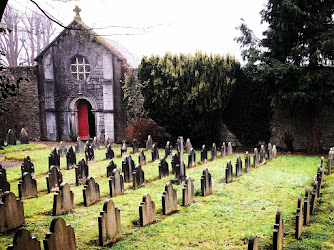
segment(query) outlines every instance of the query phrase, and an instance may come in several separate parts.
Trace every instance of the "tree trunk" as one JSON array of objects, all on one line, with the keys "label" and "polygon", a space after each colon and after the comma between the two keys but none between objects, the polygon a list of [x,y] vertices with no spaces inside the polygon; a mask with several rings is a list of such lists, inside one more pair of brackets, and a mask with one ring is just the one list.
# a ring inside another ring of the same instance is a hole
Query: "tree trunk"
[{"label": "tree trunk", "polygon": [[320,140],[319,121],[320,105],[312,104],[311,107],[311,126],[310,130],[309,143],[307,151],[309,153],[319,153],[320,151]]}]

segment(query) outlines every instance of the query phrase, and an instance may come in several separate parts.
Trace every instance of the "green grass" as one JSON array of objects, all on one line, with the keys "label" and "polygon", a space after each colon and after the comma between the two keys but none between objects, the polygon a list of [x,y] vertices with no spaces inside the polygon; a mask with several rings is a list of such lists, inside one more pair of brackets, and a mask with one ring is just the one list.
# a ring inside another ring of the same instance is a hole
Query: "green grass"
[{"label": "green grass", "polygon": [[47,146],[42,144],[19,144],[19,141],[17,145],[10,145],[6,147],[5,146],[3,150],[0,150],[0,155],[1,155],[12,152],[29,151],[43,149],[47,148]]},{"label": "green grass", "polygon": [[[281,156],[250,172],[238,178],[234,178],[232,183],[225,184],[224,179],[227,160],[231,159],[234,167],[237,154],[214,161],[186,170],[187,175],[192,178],[195,188],[195,202],[187,207],[178,206],[179,211],[170,215],[162,215],[161,197],[166,183],[173,179],[172,175],[158,180],[158,162],[149,163],[144,167],[146,183],[144,187],[134,190],[131,183],[125,183],[125,195],[112,198],[115,204],[121,211],[122,238],[112,246],[117,249],[154,248],[170,248],[174,249],[196,247],[202,248],[237,249],[243,249],[247,247],[248,239],[253,234],[258,235],[261,249],[270,249],[272,242],[272,231],[276,212],[279,208],[283,214],[285,239],[284,244],[287,249],[314,249],[320,246],[324,249],[332,249],[334,245],[332,236],[334,231],[333,216],[334,175],[325,177],[320,205],[311,220],[311,225],[304,230],[301,241],[294,240],[294,215],[297,205],[298,196],[303,196],[305,187],[310,187],[317,170],[317,166],[320,161],[320,157],[292,156]],[[98,231],[97,218],[105,200],[109,197],[109,187],[106,175],[106,167],[109,161],[104,159],[105,149],[95,152],[97,162],[89,164],[90,175],[100,184],[101,201],[87,208],[83,206],[82,186],[76,187],[74,170],[65,170],[65,158],[61,159],[63,179],[69,183],[74,194],[75,209],[62,217],[75,228],[76,239],[78,249],[102,249],[98,244]],[[38,198],[23,200],[25,209],[26,223],[25,227],[39,240],[43,240],[50,227],[53,194],[47,194],[45,175],[48,169],[47,157],[52,149],[32,151],[30,155],[35,166],[39,194]],[[156,206],[157,219],[156,223],[143,227],[138,226],[139,220],[138,207],[145,192],[149,192]],[[200,197],[200,178],[204,167],[208,168],[212,176],[213,188],[213,194],[206,197]],[[12,192],[18,195],[17,186],[20,175],[20,169],[7,169],[7,174],[10,178]],[[0,238],[0,248],[2,249],[12,242],[14,232],[4,234]],[[178,204],[182,203],[182,186],[173,185],[178,195]],[[113,161],[121,168],[120,148],[115,148],[116,157]],[[131,157],[138,163],[138,153]],[[20,158],[25,153],[16,153],[16,157]],[[147,159],[151,159],[150,153],[146,151]],[[170,159],[167,160],[171,171]],[[197,151],[197,161],[200,155]]]}]

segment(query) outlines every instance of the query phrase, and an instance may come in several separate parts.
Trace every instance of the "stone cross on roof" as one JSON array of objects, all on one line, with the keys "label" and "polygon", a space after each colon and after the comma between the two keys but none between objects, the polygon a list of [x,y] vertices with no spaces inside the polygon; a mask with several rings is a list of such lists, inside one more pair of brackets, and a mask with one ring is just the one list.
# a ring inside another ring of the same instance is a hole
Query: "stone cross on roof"
[{"label": "stone cross on roof", "polygon": [[76,5],[74,9],[73,8],[73,12],[75,12],[76,13],[75,18],[76,20],[81,21],[81,18],[79,12],[81,12],[81,9]]}]

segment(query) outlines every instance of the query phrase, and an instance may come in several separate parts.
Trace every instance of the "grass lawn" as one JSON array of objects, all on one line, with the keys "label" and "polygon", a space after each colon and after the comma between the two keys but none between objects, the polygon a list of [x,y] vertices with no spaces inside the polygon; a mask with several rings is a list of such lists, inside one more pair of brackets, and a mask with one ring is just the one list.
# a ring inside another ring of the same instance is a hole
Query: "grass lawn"
[{"label": "grass lawn", "polygon": [[[284,243],[285,249],[334,249],[333,237],[334,233],[334,175],[324,177],[324,186],[315,215],[311,219],[311,225],[304,230],[301,241],[294,240],[294,218],[297,206],[298,196],[303,196],[306,187],[311,187],[321,157],[291,156],[287,155],[276,158],[238,178],[234,178],[232,183],[224,184],[226,161],[231,158],[234,168],[237,154],[229,156],[186,170],[186,174],[192,178],[195,188],[195,202],[185,207],[179,206],[177,212],[170,215],[162,215],[161,197],[166,183],[175,177],[172,175],[158,180],[158,162],[150,162],[143,167],[146,182],[145,186],[135,190],[132,189],[132,183],[125,183],[125,194],[111,199],[121,211],[122,238],[112,246],[117,249],[152,248],[172,248],[176,249],[194,247],[215,249],[247,249],[248,239],[253,234],[258,236],[261,249],[270,249],[272,242],[272,229],[274,224],[276,211],[281,210],[283,214],[285,239]],[[98,246],[98,228],[97,219],[104,202],[109,196],[109,186],[106,174],[106,167],[109,161],[105,159],[105,148],[95,152],[96,162],[88,165],[90,174],[100,186],[101,196],[101,201],[89,207],[83,207],[82,186],[76,187],[74,170],[66,170],[66,159],[61,157],[61,167],[63,175],[63,180],[69,183],[74,194],[74,210],[62,216],[67,223],[74,227],[78,249],[104,249]],[[42,149],[26,152],[4,153],[4,159],[23,159],[28,154],[35,166],[39,197],[23,200],[26,220],[25,226],[37,239],[42,241],[49,229],[52,218],[53,194],[47,193],[45,176],[48,170],[48,156],[51,151],[49,147]],[[156,223],[143,227],[139,227],[139,216],[138,207],[145,192],[149,192],[155,204],[157,219]],[[200,197],[200,180],[204,166],[212,174],[213,192],[212,196]],[[11,191],[18,196],[17,185],[21,174],[19,168],[7,169],[7,175],[11,185]],[[0,248],[3,249],[13,242],[14,232],[7,232],[0,237]],[[120,147],[114,149],[116,156],[114,161],[121,170]],[[182,186],[172,185],[177,191],[179,205],[182,200]],[[131,157],[138,163],[138,153]],[[150,152],[146,152],[147,159],[151,159]],[[170,159],[167,160],[171,171]],[[196,152],[198,161],[200,153]],[[160,149],[160,156],[164,152]],[[77,159],[84,156],[80,154]],[[246,155],[241,154],[242,158]]]}]

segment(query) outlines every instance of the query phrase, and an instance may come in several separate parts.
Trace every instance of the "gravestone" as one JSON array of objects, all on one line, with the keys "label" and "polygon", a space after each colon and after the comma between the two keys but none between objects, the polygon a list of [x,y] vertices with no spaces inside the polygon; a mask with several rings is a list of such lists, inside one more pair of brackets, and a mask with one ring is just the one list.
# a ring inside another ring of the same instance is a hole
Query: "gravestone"
[{"label": "gravestone", "polygon": [[178,154],[173,154],[172,157],[171,163],[172,169],[172,173],[175,174],[176,174],[176,170],[177,172],[176,168],[177,164],[179,167],[180,163],[180,158]]},{"label": "gravestone", "polygon": [[272,153],[273,148],[272,150],[272,144],[270,143],[268,143],[268,160],[272,160],[273,156],[273,151]]},{"label": "gravestone", "polygon": [[49,170],[51,166],[55,166],[59,168],[60,170],[60,157],[55,147],[53,147],[53,148],[50,155],[49,156]]},{"label": "gravestone", "polygon": [[322,168],[324,165],[324,157],[322,155],[321,160],[321,164],[320,164]]},{"label": "gravestone", "polygon": [[133,161],[130,155],[127,155],[122,161],[122,171],[124,175],[124,179],[125,183],[128,183],[133,181],[133,171],[135,166]]},{"label": "gravestone", "polygon": [[94,154],[94,150],[89,141],[86,142],[85,151],[85,156],[86,162],[94,162],[95,159]]},{"label": "gravestone", "polygon": [[20,141],[20,144],[29,144],[29,141],[28,134],[24,128],[21,129],[20,138],[19,137]]},{"label": "gravestone", "polygon": [[145,180],[144,173],[144,172],[139,164],[137,164],[134,169],[133,172],[133,188],[136,189],[144,185]]},{"label": "gravestone", "polygon": [[62,182],[60,186],[58,191],[54,194],[53,209],[52,215],[55,216],[64,214],[69,211],[73,209],[74,205],[74,195],[70,188],[69,184],[65,182]]},{"label": "gravestone", "polygon": [[149,193],[145,193],[143,196],[142,202],[140,203],[139,208],[140,225],[143,226],[144,226],[153,222],[156,220],[155,209],[155,204],[151,199],[151,197]]},{"label": "gravestone", "polygon": [[184,206],[188,205],[193,202],[194,202],[194,185],[191,180],[192,179],[188,176],[187,175],[185,183],[182,189],[182,206]]},{"label": "gravestone", "polygon": [[254,148],[253,162],[254,168],[258,168],[259,164],[259,158],[258,149],[256,148]]},{"label": "gravestone", "polygon": [[281,211],[277,211],[276,216],[273,232],[273,249],[276,250],[282,250],[283,248],[283,236],[284,238],[283,229],[283,222],[282,213]]},{"label": "gravestone", "polygon": [[2,133],[0,133],[0,150],[3,150],[5,146],[4,143],[5,145],[5,139]]},{"label": "gravestone", "polygon": [[296,227],[295,238],[298,240],[302,232],[303,228],[303,210],[302,197],[300,196],[299,195],[298,199],[296,215],[296,224],[295,229]]},{"label": "gravestone", "polygon": [[110,144],[108,144],[107,147],[105,155],[106,155],[106,159],[113,159],[114,157],[114,152]]},{"label": "gravestone", "polygon": [[113,169],[113,170],[109,180],[109,185],[110,197],[115,197],[119,195],[123,195],[124,193],[124,182],[123,177],[120,173],[120,172],[117,168]]},{"label": "gravestone", "polygon": [[228,142],[227,151],[227,155],[229,155],[227,156],[232,155],[233,151],[231,142]]},{"label": "gravestone", "polygon": [[201,179],[201,195],[203,196],[207,196],[211,194],[212,192],[212,184],[211,175],[206,167],[205,169],[204,167],[203,172]]},{"label": "gravestone", "polygon": [[75,167],[76,185],[77,186],[85,184],[87,179],[89,175],[89,168],[84,159],[80,159],[77,166]]},{"label": "gravestone", "polygon": [[186,141],[186,153],[189,154],[192,148],[192,145],[190,140],[189,137]]},{"label": "gravestone", "polygon": [[258,238],[256,236],[252,235],[249,239],[248,250],[257,250],[261,249],[259,247]]},{"label": "gravestone", "polygon": [[262,165],[264,165],[266,162],[266,158],[265,156],[266,154],[264,145],[261,145],[260,154],[260,160],[259,164]]},{"label": "gravestone", "polygon": [[145,154],[143,150],[142,149],[138,157],[138,164],[140,164],[142,166],[146,165],[146,158]]},{"label": "gravestone", "polygon": [[50,232],[47,233],[45,238],[43,241],[44,249],[47,250],[75,250],[77,249],[76,244],[76,242],[74,230],[70,225],[66,223],[64,219],[60,217],[55,217],[51,222],[50,228]]},{"label": "gravestone", "polygon": [[139,147],[137,139],[134,139],[133,142],[132,147],[133,145],[133,154],[140,152],[139,151]]},{"label": "gravestone", "polygon": [[7,145],[16,145],[16,138],[14,132],[10,129],[9,128],[7,135]]},{"label": "gravestone", "polygon": [[179,185],[185,181],[186,177],[186,173],[185,166],[183,158],[183,152],[184,148],[183,145],[184,145],[182,136],[179,136],[178,139],[178,145],[180,145],[179,150],[179,163],[176,163],[175,166],[175,178],[172,182],[178,185]]},{"label": "gravestone", "polygon": [[236,177],[238,177],[242,176],[242,161],[240,156],[237,156],[237,159],[235,167],[236,169]]},{"label": "gravestone", "polygon": [[251,169],[251,161],[248,151],[246,151],[245,160],[245,172],[248,173]]},{"label": "gravestone", "polygon": [[225,179],[226,183],[231,183],[233,180],[233,170],[232,165],[230,160],[228,160],[227,163],[227,165],[225,169]]},{"label": "gravestone", "polygon": [[170,142],[171,141],[167,141],[165,148],[165,157],[167,158],[171,156],[172,154],[172,146]]},{"label": "gravestone", "polygon": [[201,164],[203,164],[207,163],[207,151],[205,145],[202,145],[201,156]]},{"label": "gravestone", "polygon": [[116,242],[121,236],[121,226],[120,211],[117,207],[116,208],[114,203],[111,199],[107,199],[104,203],[103,207],[103,211],[101,211],[99,217],[98,217],[99,239],[99,245],[102,246],[108,245],[108,244]]},{"label": "gravestone", "polygon": [[110,177],[112,174],[113,170],[117,168],[117,165],[113,162],[115,161],[111,160],[108,165],[107,168],[107,177]]},{"label": "gravestone", "polygon": [[217,158],[217,148],[215,143],[213,143],[211,151],[211,161],[215,161]]},{"label": "gravestone", "polygon": [[146,142],[146,150],[152,150],[153,148],[153,141],[151,135],[148,135],[148,138]]},{"label": "gravestone", "polygon": [[27,172],[25,172],[22,177],[22,179],[18,184],[19,197],[20,199],[24,199],[36,197],[38,196],[37,187],[37,183],[35,179],[33,178],[31,173]]},{"label": "gravestone", "polygon": [[152,158],[152,162],[157,161],[155,160],[159,160],[159,152],[157,147],[155,146],[157,145],[153,145],[153,148],[151,152]]},{"label": "gravestone", "polygon": [[94,150],[99,150],[100,148],[100,144],[98,139],[96,138],[98,137],[94,137],[93,141],[92,146]]},{"label": "gravestone", "polygon": [[121,157],[124,157],[126,155],[127,151],[127,148],[126,143],[123,139],[121,149]]},{"label": "gravestone", "polygon": [[310,214],[313,214],[315,209],[316,204],[318,197],[318,181],[315,180],[313,183],[313,187],[311,195],[310,210]]},{"label": "gravestone", "polygon": [[165,157],[162,157],[158,167],[159,169],[159,179],[163,178],[164,177],[169,176],[169,169],[168,164]]},{"label": "gravestone", "polygon": [[15,194],[9,191],[5,191],[0,199],[0,233],[2,233],[8,230],[16,228],[23,225],[25,223],[24,210],[22,201],[18,198],[16,198]]},{"label": "gravestone", "polygon": [[310,195],[310,189],[308,188],[305,189],[304,203],[304,207],[303,214],[304,212],[303,221],[303,225],[309,225],[310,221],[310,204],[311,200]]},{"label": "gravestone", "polygon": [[9,246],[8,246],[7,250],[25,250],[23,249],[30,250],[41,250],[40,241],[37,240],[36,237],[31,237],[31,235],[29,231],[25,229],[21,228],[19,228],[14,237],[13,244]]},{"label": "gravestone", "polygon": [[92,177],[88,177],[86,181],[86,185],[84,185],[83,192],[84,206],[89,206],[99,201],[100,201],[100,191],[99,184],[96,183],[94,178]]},{"label": "gravestone", "polygon": [[272,153],[273,158],[276,158],[277,156],[277,149],[275,144],[274,146],[273,144]]},{"label": "gravestone", "polygon": [[112,145],[112,141],[108,135],[106,139],[105,140],[104,145],[107,149],[108,144],[109,145],[113,146]]},{"label": "gravestone", "polygon": [[0,165],[0,198],[2,194],[7,191],[10,191],[10,184],[7,180],[6,171],[7,170],[3,168],[1,164]]},{"label": "gravestone", "polygon": [[168,182],[165,186],[165,191],[163,192],[162,199],[162,205],[163,215],[166,215],[171,213],[175,211],[177,211],[177,191],[174,189],[173,188],[172,183]]},{"label": "gravestone", "polygon": [[30,173],[33,176],[31,177],[35,177],[34,165],[31,161],[29,156],[28,155],[24,157],[24,160],[21,166],[21,175],[23,178],[23,174],[26,172]]},{"label": "gravestone", "polygon": [[333,168],[334,154],[334,148],[330,148],[329,152],[328,153],[328,158],[327,171],[327,175],[329,175],[333,172]]},{"label": "gravestone", "polygon": [[84,153],[84,145],[80,137],[79,138],[78,136],[77,141],[75,144],[75,151],[77,154],[82,153]]},{"label": "gravestone", "polygon": [[196,154],[194,149],[192,147],[188,156],[188,168],[191,168],[196,166]]},{"label": "gravestone", "polygon": [[316,179],[318,183],[317,193],[317,197],[320,197],[321,187],[321,185],[323,180],[323,176],[324,170],[323,172],[323,167],[320,166],[322,165],[318,165],[318,167]]},{"label": "gravestone", "polygon": [[63,141],[61,141],[59,148],[59,152],[58,150],[60,157],[62,157],[66,156],[67,153],[67,149]]},{"label": "gravestone", "polygon": [[52,165],[46,177],[47,187],[48,193],[53,192],[55,192],[59,190],[59,187],[63,180],[62,174],[58,168],[59,167],[53,166]]},{"label": "gravestone", "polygon": [[224,141],[221,147],[221,158],[222,158],[226,156],[226,146]]},{"label": "gravestone", "polygon": [[73,146],[70,146],[68,152],[66,154],[67,170],[68,170],[72,169],[76,167],[76,155],[72,147]]}]

